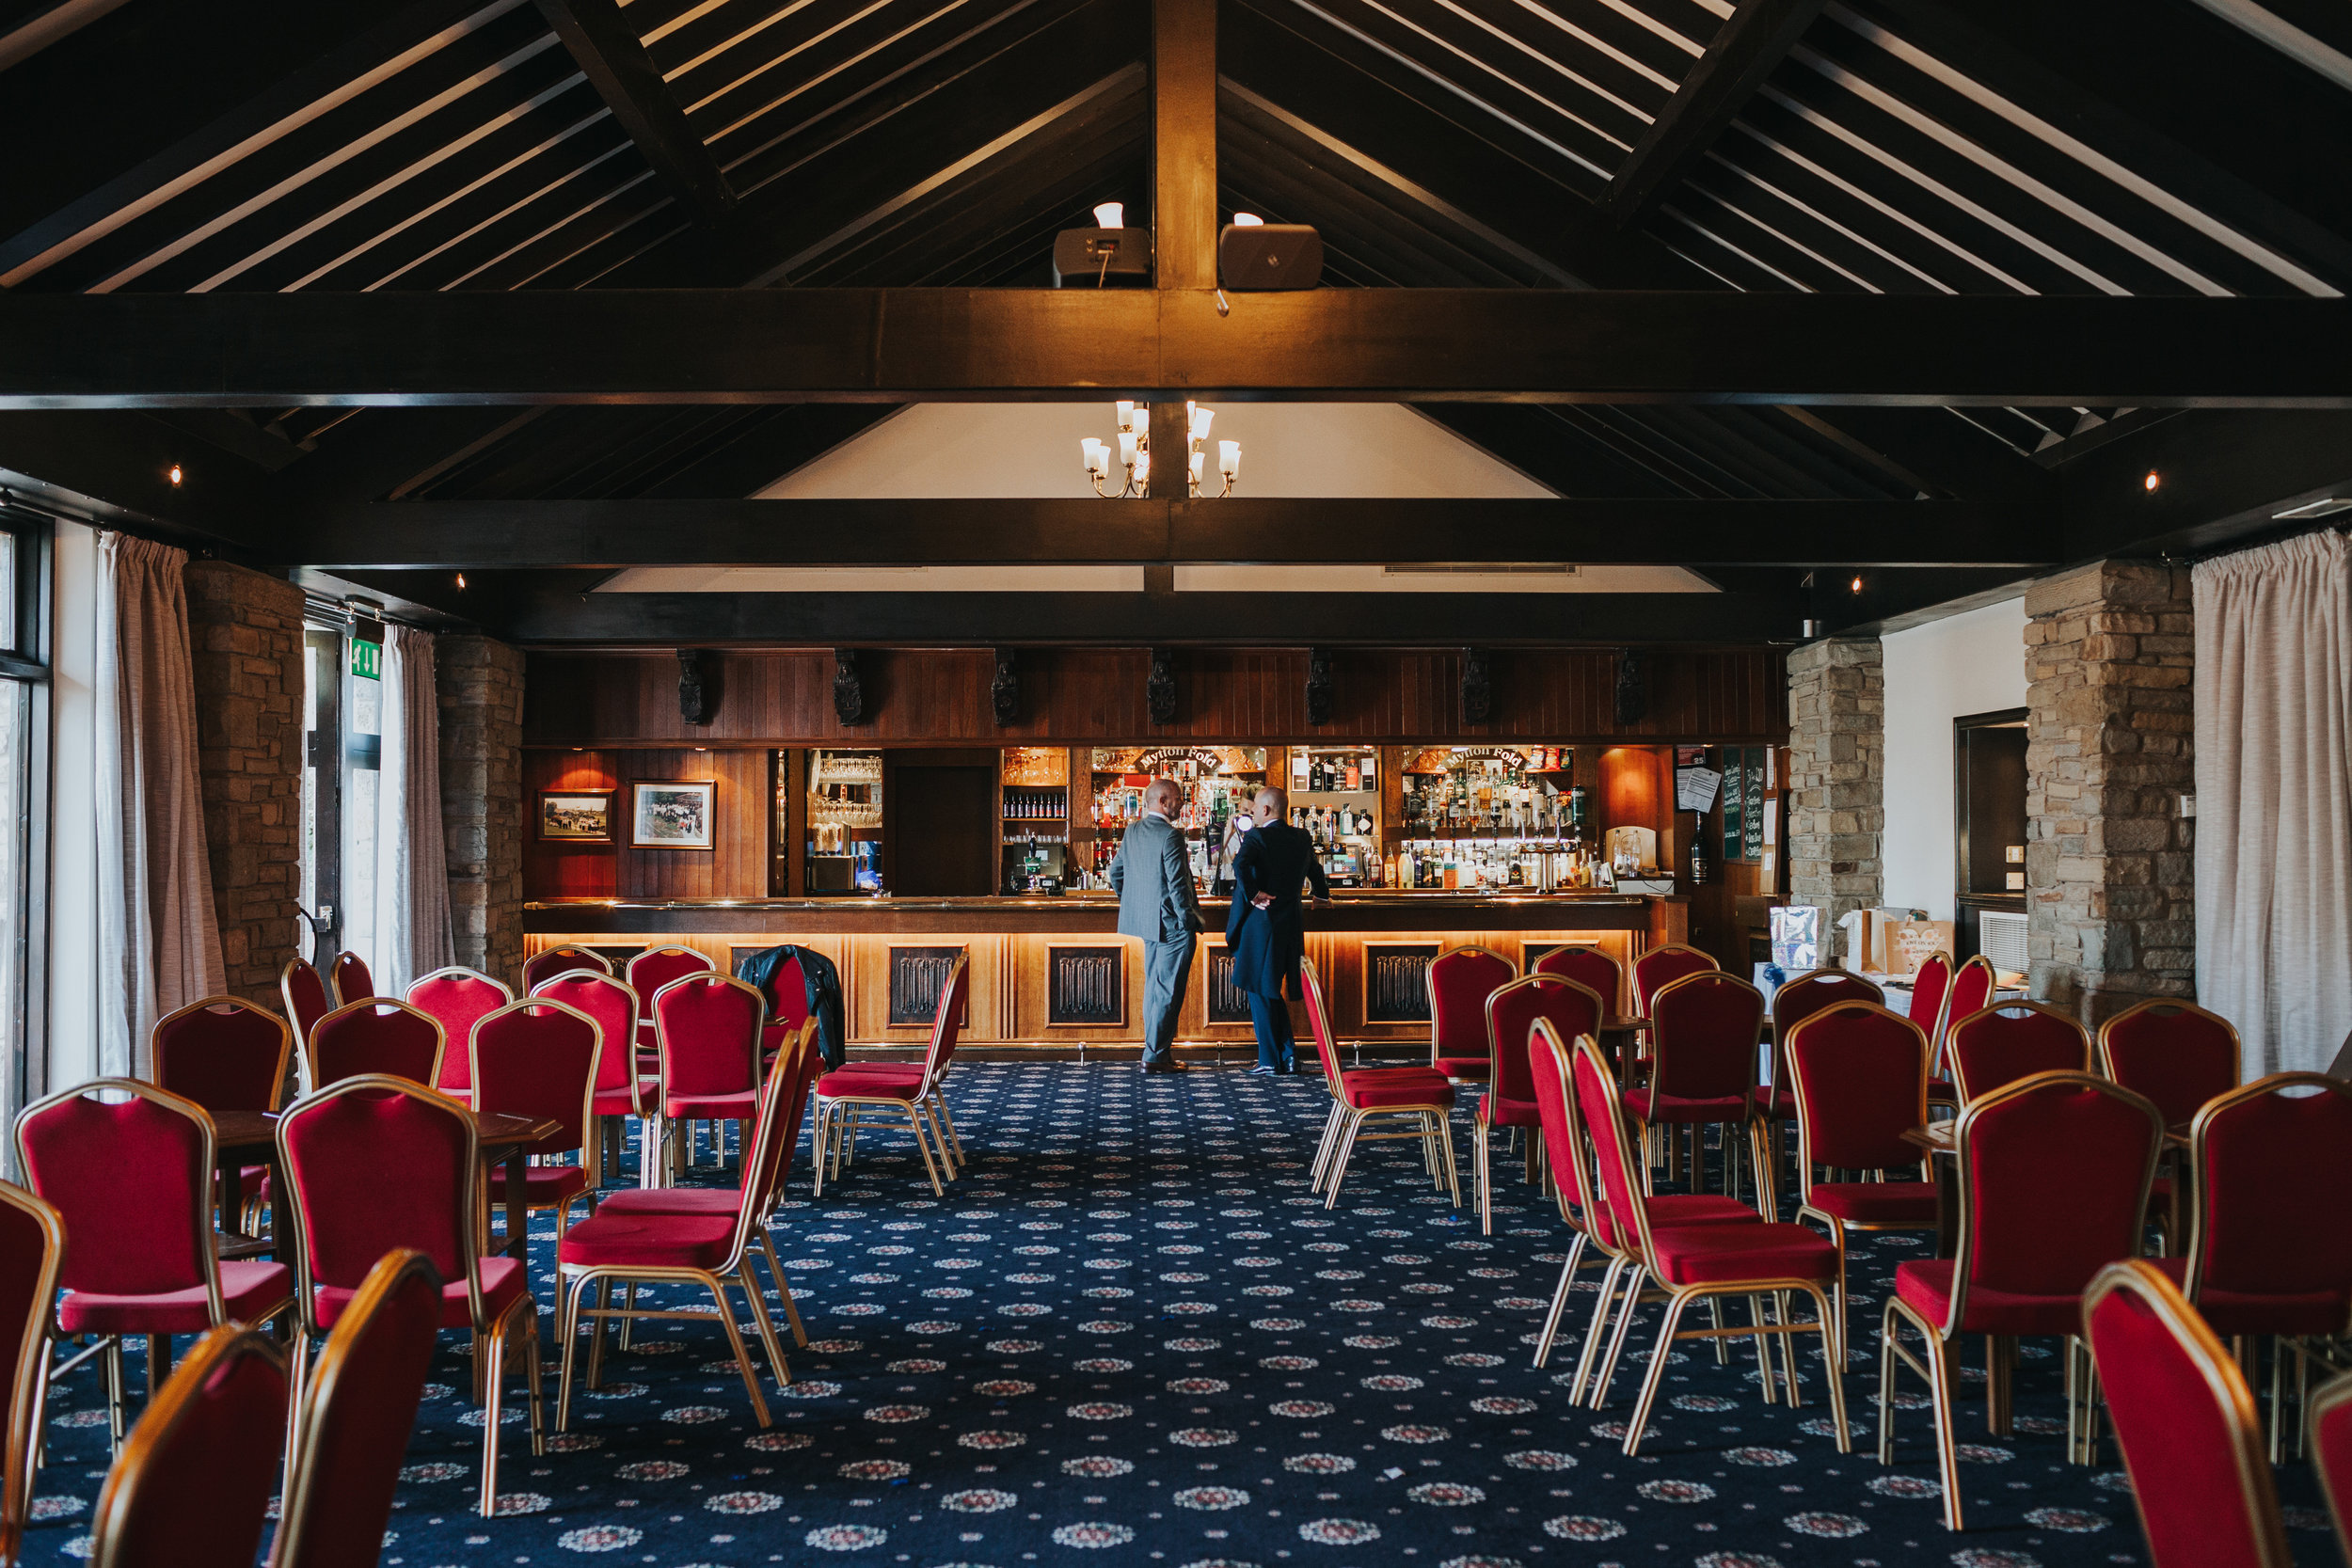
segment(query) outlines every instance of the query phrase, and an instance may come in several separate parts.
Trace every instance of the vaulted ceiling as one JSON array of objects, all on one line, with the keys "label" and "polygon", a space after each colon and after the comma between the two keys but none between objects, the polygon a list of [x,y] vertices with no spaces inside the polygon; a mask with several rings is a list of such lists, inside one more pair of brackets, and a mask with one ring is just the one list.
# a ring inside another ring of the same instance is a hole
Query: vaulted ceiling
[{"label": "vaulted ceiling", "polygon": [[[1139,0],[425,0],[399,6],[320,6],[309,0],[0,3],[0,123],[12,172],[0,185],[0,288],[24,293],[1045,286],[1052,237],[1109,198],[1147,215],[1152,203],[1152,8]],[[1219,0],[1215,11],[1216,204],[1320,230],[1328,288],[1671,289],[1915,294],[2337,296],[2352,279],[2352,24],[2328,0]],[[1454,402],[1423,410],[1565,498],[2002,502],[2085,509],[2076,554],[2169,534],[2194,544],[2266,522],[2270,502],[2352,477],[2352,430],[2340,414],[2160,413],[2105,405],[1854,407]],[[788,403],[633,406],[247,408],[0,413],[0,467],[253,558],[300,567],[303,516],[353,501],[684,500],[747,497],[887,414],[882,404]],[[436,571],[370,575],[376,586],[519,635],[561,636],[540,610],[596,578],[543,567],[475,573],[464,598]],[[1811,602],[1833,621],[1872,624],[2016,579],[2010,566],[1919,566]],[[2115,477],[2157,464],[2209,473],[2172,511],[2113,518]],[[1756,564],[1713,572],[1725,588],[1789,599],[1803,572]],[[241,525],[262,512],[288,524],[265,543]],[[186,463],[190,483],[162,485],[163,455]]]}]

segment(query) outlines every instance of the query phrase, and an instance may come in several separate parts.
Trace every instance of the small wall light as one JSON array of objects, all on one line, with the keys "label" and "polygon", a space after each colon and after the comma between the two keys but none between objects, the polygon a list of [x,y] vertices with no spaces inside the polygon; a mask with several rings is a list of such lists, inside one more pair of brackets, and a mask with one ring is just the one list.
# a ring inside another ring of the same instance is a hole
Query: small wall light
[{"label": "small wall light", "polygon": [[2145,476],[2143,482],[2143,488],[2149,492],[2154,492],[2159,488],[2160,477],[2156,470],[2150,470]]},{"label": "small wall light", "polygon": [[1858,575],[1850,581],[1850,592],[1860,594],[1864,589],[1864,578]]},{"label": "small wall light", "polygon": [[183,471],[181,464],[175,463],[167,468],[167,477],[169,484],[174,487],[178,487],[183,484]]}]

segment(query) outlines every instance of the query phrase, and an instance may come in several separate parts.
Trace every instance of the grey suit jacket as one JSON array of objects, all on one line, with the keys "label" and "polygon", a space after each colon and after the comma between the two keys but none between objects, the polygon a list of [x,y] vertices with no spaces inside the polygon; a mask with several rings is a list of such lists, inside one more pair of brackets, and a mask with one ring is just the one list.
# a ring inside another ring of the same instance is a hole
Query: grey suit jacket
[{"label": "grey suit jacket", "polygon": [[1145,815],[1128,827],[1110,870],[1111,884],[1120,896],[1118,933],[1152,942],[1176,942],[1205,929],[1193,887],[1185,839],[1183,832],[1163,818]]}]

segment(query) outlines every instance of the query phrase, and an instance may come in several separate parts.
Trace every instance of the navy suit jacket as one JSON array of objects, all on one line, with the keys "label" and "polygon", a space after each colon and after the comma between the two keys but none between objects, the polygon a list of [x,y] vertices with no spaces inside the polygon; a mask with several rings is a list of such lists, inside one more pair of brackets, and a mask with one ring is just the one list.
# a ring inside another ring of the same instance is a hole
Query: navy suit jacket
[{"label": "navy suit jacket", "polygon": [[[1232,975],[1234,986],[1244,991],[1270,997],[1283,996],[1286,982],[1295,994],[1305,944],[1301,885],[1311,881],[1317,897],[1328,897],[1328,884],[1310,835],[1303,830],[1275,822],[1246,833],[1232,862],[1234,887],[1226,930],[1227,944],[1233,957]],[[1250,901],[1262,892],[1272,895],[1273,903],[1261,911]]]}]

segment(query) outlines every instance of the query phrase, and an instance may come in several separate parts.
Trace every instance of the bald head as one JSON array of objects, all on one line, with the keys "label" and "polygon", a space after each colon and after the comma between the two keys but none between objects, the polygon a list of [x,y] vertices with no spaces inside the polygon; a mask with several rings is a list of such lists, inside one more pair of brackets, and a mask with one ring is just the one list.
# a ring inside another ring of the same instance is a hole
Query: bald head
[{"label": "bald head", "polygon": [[1184,796],[1182,788],[1174,780],[1160,778],[1154,780],[1146,787],[1143,799],[1146,809],[1158,811],[1172,820],[1177,816],[1182,807]]},{"label": "bald head", "polygon": [[1260,826],[1285,820],[1287,814],[1287,792],[1279,786],[1266,786],[1259,791],[1253,802],[1252,816]]}]

